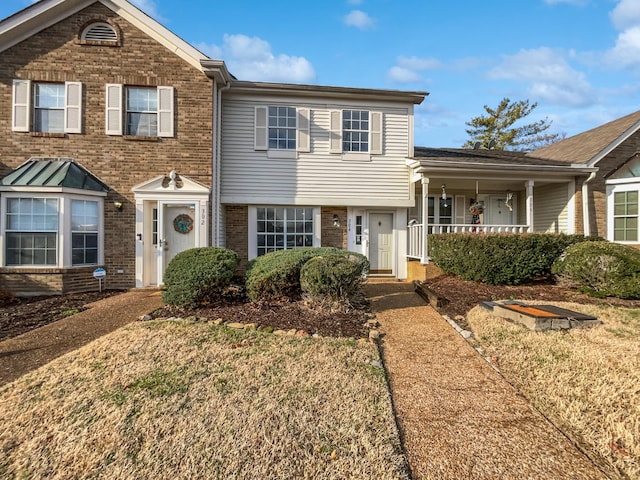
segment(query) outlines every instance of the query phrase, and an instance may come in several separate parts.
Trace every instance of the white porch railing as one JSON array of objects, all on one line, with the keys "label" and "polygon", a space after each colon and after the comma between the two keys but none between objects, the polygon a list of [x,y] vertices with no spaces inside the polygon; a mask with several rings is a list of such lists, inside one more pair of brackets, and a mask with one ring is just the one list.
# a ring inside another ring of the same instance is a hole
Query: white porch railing
[{"label": "white porch railing", "polygon": [[[474,224],[429,224],[427,228],[427,234],[433,234],[456,233],[483,234],[502,233],[522,234],[529,231],[529,225],[504,225]],[[422,250],[424,235],[423,224],[410,224],[408,227],[408,242],[407,257],[411,258],[422,259]]]}]

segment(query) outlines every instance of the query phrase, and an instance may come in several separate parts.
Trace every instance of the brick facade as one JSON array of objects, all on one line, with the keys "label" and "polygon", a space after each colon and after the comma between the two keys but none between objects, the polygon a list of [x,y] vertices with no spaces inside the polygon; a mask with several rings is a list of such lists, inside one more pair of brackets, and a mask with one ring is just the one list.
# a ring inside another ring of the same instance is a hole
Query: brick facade
[{"label": "brick facade", "polygon": [[[334,247],[343,249],[347,249],[347,207],[322,207],[321,212],[321,246],[326,247]],[[334,226],[334,222],[333,219],[334,215],[337,215],[340,225],[339,227]]]},{"label": "brick facade", "polygon": [[226,231],[225,242],[226,248],[232,249],[238,253],[240,257],[240,263],[238,269],[239,273],[244,273],[248,262],[248,206],[244,205],[225,205],[225,233]]},{"label": "brick facade", "polygon": [[[210,186],[212,181],[213,106],[212,101],[212,81],[205,75],[100,3],[96,3],[5,51],[0,56],[0,177],[32,157],[69,157],[77,161],[111,188],[104,202],[104,264],[111,288],[129,288],[135,286],[135,204],[131,187],[175,169],[178,173]],[[83,111],[82,134],[42,135],[12,132],[12,79],[59,82],[70,81],[83,82]],[[174,138],[147,138],[105,135],[105,87],[107,83],[141,86],[171,86],[175,88],[174,110],[175,134]],[[121,46],[84,45],[77,39],[83,26],[95,19],[106,21],[117,27],[121,35]],[[82,289],[84,274],[71,272],[47,273],[47,278],[57,275],[63,277],[62,291]],[[10,268],[0,270],[0,290],[14,284],[16,272],[7,277]],[[114,202],[122,202],[121,212],[114,207]],[[39,281],[41,274],[35,273],[31,278]],[[58,280],[44,284],[60,286]],[[94,287],[92,278],[89,286]]]}]

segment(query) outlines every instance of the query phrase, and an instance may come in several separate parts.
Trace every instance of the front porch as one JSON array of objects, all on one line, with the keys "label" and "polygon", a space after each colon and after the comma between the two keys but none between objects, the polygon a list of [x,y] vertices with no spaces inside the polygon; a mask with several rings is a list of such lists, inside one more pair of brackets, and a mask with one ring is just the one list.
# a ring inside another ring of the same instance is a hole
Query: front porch
[{"label": "front porch", "polygon": [[415,206],[409,209],[407,232],[407,259],[419,260],[423,264],[429,263],[428,234],[475,234],[576,233],[576,193],[586,188],[586,180],[595,168],[534,158],[522,152],[510,152],[494,150],[443,149],[416,148],[415,157],[406,163],[411,170],[415,196]]}]

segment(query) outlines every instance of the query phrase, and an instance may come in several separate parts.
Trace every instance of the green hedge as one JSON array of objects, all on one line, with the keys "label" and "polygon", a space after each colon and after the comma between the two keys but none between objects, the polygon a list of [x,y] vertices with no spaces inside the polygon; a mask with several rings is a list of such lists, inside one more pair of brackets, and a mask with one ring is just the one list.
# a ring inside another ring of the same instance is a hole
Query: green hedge
[{"label": "green hedge", "polygon": [[551,234],[442,234],[428,236],[429,255],[434,263],[446,273],[457,275],[465,279],[495,285],[516,285],[530,282],[541,277],[551,277],[551,267],[569,245],[596,239],[579,235]]},{"label": "green hedge", "polygon": [[328,302],[348,305],[362,293],[362,285],[369,270],[369,262],[364,255],[353,253],[348,255],[336,254],[315,257],[306,262],[301,270],[300,277],[301,288],[310,300],[317,302]]},{"label": "green hedge", "polygon": [[640,251],[628,246],[602,241],[574,245],[568,248],[563,256],[559,258],[553,267],[553,273],[557,275],[559,283],[575,288],[592,296],[601,297],[609,296],[630,299],[640,299]]},{"label": "green hedge", "polygon": [[186,250],[176,255],[167,266],[164,276],[163,302],[183,307],[195,307],[218,300],[230,284],[239,261],[239,257],[236,252],[224,248],[212,247],[206,247]]},{"label": "green hedge", "polygon": [[332,247],[305,247],[273,252],[258,257],[250,262],[245,273],[247,294],[250,300],[259,301],[296,300],[302,296],[302,291],[300,283],[300,272],[304,264],[313,257],[324,255],[339,254],[349,254],[344,250]]}]

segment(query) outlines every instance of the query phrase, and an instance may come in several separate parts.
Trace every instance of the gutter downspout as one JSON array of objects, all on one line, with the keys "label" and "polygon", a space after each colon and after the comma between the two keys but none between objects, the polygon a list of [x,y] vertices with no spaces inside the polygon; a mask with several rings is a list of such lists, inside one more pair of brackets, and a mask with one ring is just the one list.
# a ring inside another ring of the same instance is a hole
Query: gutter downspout
[{"label": "gutter downspout", "polygon": [[222,106],[222,92],[232,87],[230,82],[218,89],[217,96],[216,141],[215,161],[216,165],[215,179],[216,185],[216,198],[214,199],[216,212],[215,225],[216,236],[214,246],[224,246],[225,241],[221,238],[221,227],[222,223],[221,214],[221,136]]},{"label": "gutter downspout", "polygon": [[596,172],[591,172],[588,178],[583,182],[582,187],[582,202],[583,224],[583,235],[588,236],[591,234],[590,229],[589,203],[588,198],[589,191],[588,184],[596,177]]},{"label": "gutter downspout", "polygon": [[216,203],[217,193],[215,185],[216,172],[217,168],[217,157],[216,153],[217,145],[217,132],[216,134],[217,125],[216,120],[218,104],[217,93],[217,80],[213,78],[213,85],[212,98],[213,102],[212,121],[212,176],[211,180],[212,184],[211,206],[211,236],[209,245],[213,246],[217,246],[217,220]]}]

